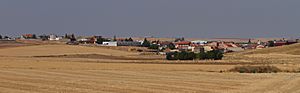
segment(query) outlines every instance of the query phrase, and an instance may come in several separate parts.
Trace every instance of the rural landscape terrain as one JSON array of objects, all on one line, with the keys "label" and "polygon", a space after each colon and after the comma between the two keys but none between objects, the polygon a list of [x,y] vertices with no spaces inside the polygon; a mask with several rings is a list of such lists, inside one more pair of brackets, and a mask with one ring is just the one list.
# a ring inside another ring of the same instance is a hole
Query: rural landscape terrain
[{"label": "rural landscape terrain", "polygon": [[300,18],[300,0],[0,0],[0,93],[300,93]]},{"label": "rural landscape terrain", "polygon": [[[0,44],[0,93],[300,93],[300,74],[298,73],[300,66],[300,44],[296,44],[271,48],[251,50],[229,53],[225,54],[223,60],[189,60],[191,61],[165,60],[165,56],[155,55],[146,55],[139,52],[131,51],[124,49],[93,46],[75,46],[63,44],[43,44],[23,42],[5,42]],[[282,72],[274,73],[241,73],[228,71],[238,66],[267,66],[275,66],[282,70]]]}]

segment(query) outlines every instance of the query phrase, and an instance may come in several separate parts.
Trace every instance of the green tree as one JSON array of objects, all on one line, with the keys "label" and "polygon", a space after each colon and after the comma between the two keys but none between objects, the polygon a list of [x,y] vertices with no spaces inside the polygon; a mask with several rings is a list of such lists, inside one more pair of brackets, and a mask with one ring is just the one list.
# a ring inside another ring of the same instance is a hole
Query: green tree
[{"label": "green tree", "polygon": [[175,56],[179,53],[175,52],[171,52],[166,54],[166,59],[169,60],[178,60],[177,56]]},{"label": "green tree", "polygon": [[180,52],[178,56],[178,59],[181,60],[192,60],[196,57],[195,56],[193,52],[188,52],[182,51],[184,52]]},{"label": "green tree", "polygon": [[268,47],[274,47],[275,46],[274,41],[268,41]]},{"label": "green tree", "polygon": [[97,38],[97,39],[96,43],[99,44],[103,44],[101,43],[106,42],[110,41],[110,40],[103,38]]},{"label": "green tree", "polygon": [[218,50],[214,50],[210,51],[206,53],[206,57],[207,59],[220,60],[223,58],[223,54],[222,51]]},{"label": "green tree", "polygon": [[73,35],[72,33],[71,38],[74,39],[75,37],[74,33]]},{"label": "green tree", "polygon": [[142,44],[143,47],[150,47],[151,43],[145,38],[143,43]]},{"label": "green tree", "polygon": [[126,37],[124,41],[129,41]]},{"label": "green tree", "polygon": [[251,44],[252,43],[250,38],[248,41],[248,44]]},{"label": "green tree", "polygon": [[168,48],[172,50],[175,49],[175,45],[172,43],[168,45]]},{"label": "green tree", "polygon": [[159,45],[155,44],[152,44],[147,48],[152,49],[159,49]]},{"label": "green tree", "polygon": [[133,41],[133,39],[131,37],[127,40],[129,41]]},{"label": "green tree", "polygon": [[37,39],[37,37],[34,33],[32,36],[32,39]]},{"label": "green tree", "polygon": [[214,54],[215,54],[214,60],[221,60],[223,57],[223,52],[220,50],[214,50]]},{"label": "green tree", "polygon": [[0,35],[0,39],[2,39],[2,35]]},{"label": "green tree", "polygon": [[190,60],[194,60],[195,58],[195,53],[193,52],[189,52],[187,58],[185,59]]},{"label": "green tree", "polygon": [[113,40],[113,41],[117,41],[117,39],[116,35],[114,35]]},{"label": "green tree", "polygon": [[49,36],[45,35],[42,35],[38,36],[39,38],[43,40],[43,41],[48,40]]},{"label": "green tree", "polygon": [[203,53],[199,53],[195,54],[195,58],[200,60],[204,60],[207,59],[206,55],[207,55],[204,51]]},{"label": "green tree", "polygon": [[67,38],[68,36],[69,35],[65,34],[64,38]]},{"label": "green tree", "polygon": [[4,39],[8,39],[9,37],[8,36],[4,36]]}]

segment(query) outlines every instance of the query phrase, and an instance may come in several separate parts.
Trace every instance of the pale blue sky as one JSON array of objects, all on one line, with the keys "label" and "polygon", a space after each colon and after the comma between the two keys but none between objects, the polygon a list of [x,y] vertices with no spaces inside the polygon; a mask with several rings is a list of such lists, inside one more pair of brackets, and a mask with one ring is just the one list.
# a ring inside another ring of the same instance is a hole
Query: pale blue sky
[{"label": "pale blue sky", "polygon": [[106,36],[111,36],[115,35],[120,36],[147,36],[170,37],[197,37],[202,38],[225,37],[242,37],[246,38],[261,37],[296,37],[300,36],[300,0],[0,0],[0,34],[15,35],[23,33],[35,33],[39,34],[46,33],[46,34],[55,33],[59,34],[72,33],[84,35],[92,35],[94,34]]}]

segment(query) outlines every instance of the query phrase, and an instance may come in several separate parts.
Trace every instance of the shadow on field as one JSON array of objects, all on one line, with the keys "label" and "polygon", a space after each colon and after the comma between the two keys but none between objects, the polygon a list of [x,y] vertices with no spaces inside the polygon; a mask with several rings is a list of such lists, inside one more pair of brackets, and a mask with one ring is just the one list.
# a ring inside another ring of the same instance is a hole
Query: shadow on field
[{"label": "shadow on field", "polygon": [[[68,55],[66,54],[64,55],[55,55],[39,56],[32,56],[34,57],[41,58],[45,57],[43,58],[81,58],[96,59],[105,59],[120,60],[158,60],[155,58],[146,58],[132,57],[116,56],[105,55],[97,54],[68,54]],[[158,59],[161,60],[163,59]]]}]

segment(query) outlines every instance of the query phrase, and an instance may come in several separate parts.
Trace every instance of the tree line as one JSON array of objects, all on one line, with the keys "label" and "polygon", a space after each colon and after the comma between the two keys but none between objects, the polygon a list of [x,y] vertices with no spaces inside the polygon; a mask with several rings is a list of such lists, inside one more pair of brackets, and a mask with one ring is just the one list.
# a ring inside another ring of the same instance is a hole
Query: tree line
[{"label": "tree line", "polygon": [[168,60],[221,60],[223,57],[223,52],[219,50],[212,50],[212,51],[197,53],[192,52],[188,52],[182,51],[184,52],[173,52],[167,53],[166,58]]}]

